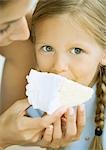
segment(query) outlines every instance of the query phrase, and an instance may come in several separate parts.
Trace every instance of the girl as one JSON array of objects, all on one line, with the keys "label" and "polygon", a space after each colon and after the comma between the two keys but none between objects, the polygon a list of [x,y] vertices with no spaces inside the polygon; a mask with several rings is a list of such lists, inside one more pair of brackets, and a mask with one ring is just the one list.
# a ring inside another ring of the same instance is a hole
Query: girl
[{"label": "girl", "polygon": [[[71,117],[72,119],[70,123],[70,130],[65,129],[65,136],[62,131],[63,125],[63,121],[58,121],[57,126],[57,134],[61,135],[58,139],[58,147],[62,147],[59,149],[74,150],[89,150],[106,150],[106,144],[105,140],[106,136],[105,111],[106,97],[106,1],[104,0],[68,0],[39,0],[37,7],[33,15],[32,22],[32,34],[33,40],[35,44],[35,49],[37,64],[37,69],[42,72],[50,72],[58,74],[66,77],[67,78],[80,83],[84,85],[96,88],[96,99],[94,95],[93,99],[86,104],[86,116],[87,120],[86,125],[79,140],[78,131],[79,133],[78,122],[78,118],[75,117],[75,113],[71,113]],[[71,143],[69,146],[65,148],[63,143],[67,138],[70,135]],[[51,133],[54,139],[54,132]],[[78,142],[73,142],[75,140]],[[67,118],[65,124],[67,122]]]}]

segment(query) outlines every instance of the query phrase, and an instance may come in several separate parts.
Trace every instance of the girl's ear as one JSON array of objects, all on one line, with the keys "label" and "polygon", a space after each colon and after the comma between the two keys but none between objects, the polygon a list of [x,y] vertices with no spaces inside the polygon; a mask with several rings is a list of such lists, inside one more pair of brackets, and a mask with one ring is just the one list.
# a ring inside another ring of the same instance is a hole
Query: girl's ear
[{"label": "girl's ear", "polygon": [[103,55],[101,61],[101,65],[106,66],[106,49],[103,53]]}]

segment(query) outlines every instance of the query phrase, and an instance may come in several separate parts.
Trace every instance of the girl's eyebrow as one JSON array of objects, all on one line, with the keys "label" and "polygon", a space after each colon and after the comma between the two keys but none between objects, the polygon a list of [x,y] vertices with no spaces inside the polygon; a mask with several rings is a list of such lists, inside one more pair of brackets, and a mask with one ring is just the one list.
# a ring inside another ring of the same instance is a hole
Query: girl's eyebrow
[{"label": "girl's eyebrow", "polygon": [[48,44],[46,43],[40,42],[36,42],[36,44]]}]

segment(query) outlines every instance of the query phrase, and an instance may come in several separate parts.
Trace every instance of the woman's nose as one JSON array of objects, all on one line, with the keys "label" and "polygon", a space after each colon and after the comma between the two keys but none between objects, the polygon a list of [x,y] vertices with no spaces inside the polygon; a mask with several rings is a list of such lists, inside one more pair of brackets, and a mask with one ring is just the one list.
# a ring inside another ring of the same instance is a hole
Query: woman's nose
[{"label": "woman's nose", "polygon": [[10,39],[15,41],[16,40],[24,40],[28,39],[30,34],[27,22],[25,17],[22,18],[15,23],[14,24],[14,29],[15,29],[13,33],[12,35],[11,33]]}]

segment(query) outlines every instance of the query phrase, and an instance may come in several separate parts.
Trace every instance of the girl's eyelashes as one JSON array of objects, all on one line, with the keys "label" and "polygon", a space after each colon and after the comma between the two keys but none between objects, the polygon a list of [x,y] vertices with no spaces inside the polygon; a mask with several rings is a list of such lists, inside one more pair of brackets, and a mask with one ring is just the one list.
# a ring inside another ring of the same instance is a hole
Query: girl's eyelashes
[{"label": "girl's eyelashes", "polygon": [[53,47],[52,47],[48,45],[45,45],[41,47],[41,51],[42,50],[45,52],[53,52]]},{"label": "girl's eyelashes", "polygon": [[71,49],[71,53],[75,55],[76,55],[80,54],[84,52],[85,51],[80,48],[76,48],[78,47]]},{"label": "girl's eyelashes", "polygon": [[[76,47],[75,48],[71,48],[69,51],[69,53],[73,54],[74,55],[78,55],[85,52],[83,49]],[[54,48],[53,47],[48,45],[45,45],[40,48],[42,52],[50,52],[48,53],[53,52],[54,52]]]},{"label": "girl's eyelashes", "polygon": [[4,34],[6,32],[8,32],[6,31],[10,28],[10,24],[8,24],[4,29],[0,29],[0,34]]}]

